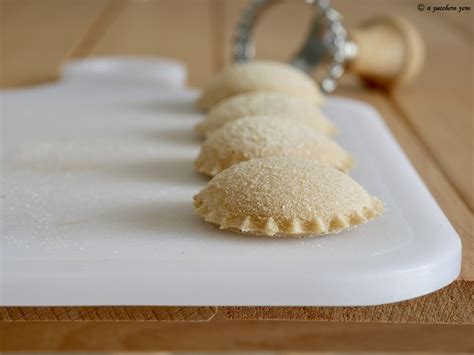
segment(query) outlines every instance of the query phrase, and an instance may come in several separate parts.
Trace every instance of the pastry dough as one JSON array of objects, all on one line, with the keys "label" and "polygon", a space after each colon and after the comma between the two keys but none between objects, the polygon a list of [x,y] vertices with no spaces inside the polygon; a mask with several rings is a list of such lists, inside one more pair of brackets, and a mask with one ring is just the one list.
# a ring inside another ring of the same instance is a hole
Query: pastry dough
[{"label": "pastry dough", "polygon": [[231,122],[213,132],[202,145],[201,151],[195,163],[196,169],[205,174],[212,176],[233,165],[250,159],[275,156],[284,156],[317,161],[334,167],[342,171],[347,171],[353,166],[353,161],[350,155],[335,142],[318,131],[297,122],[282,118],[267,116],[249,116]]},{"label": "pastry dough", "polygon": [[229,97],[245,93],[262,91],[265,92],[282,92],[291,95],[301,97],[315,104],[321,105],[324,100],[323,96],[314,80],[304,72],[290,65],[279,62],[263,61],[255,61],[251,62],[235,64],[226,69],[215,77],[204,89],[196,104],[198,108],[205,110],[209,109],[219,102]]},{"label": "pastry dough", "polygon": [[353,179],[340,171],[313,161],[308,161],[279,157],[267,158],[255,159],[235,165],[214,177],[194,198],[194,204],[197,212],[205,221],[217,225],[222,229],[252,234],[261,234],[271,236],[313,236],[340,232],[373,219],[384,211],[383,202],[371,196]]},{"label": "pastry dough", "polygon": [[282,93],[274,92],[258,92],[235,96],[223,101],[210,110],[205,120],[197,125],[195,130],[200,134],[206,136],[211,132],[229,122],[245,116],[256,115],[260,115],[279,116],[295,120],[317,129],[323,133],[329,135],[335,135],[337,129],[326,117],[321,111],[318,106],[303,99]]}]

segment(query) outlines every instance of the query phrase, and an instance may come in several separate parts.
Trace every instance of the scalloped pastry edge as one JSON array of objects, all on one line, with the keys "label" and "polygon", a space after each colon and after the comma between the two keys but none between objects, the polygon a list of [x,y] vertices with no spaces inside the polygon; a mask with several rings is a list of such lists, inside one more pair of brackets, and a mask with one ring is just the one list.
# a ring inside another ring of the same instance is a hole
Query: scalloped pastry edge
[{"label": "scalloped pastry edge", "polygon": [[[290,120],[294,121],[299,122],[303,125],[316,130],[326,136],[331,138],[337,136],[340,130],[327,118],[328,122],[323,125],[311,124],[288,118]],[[219,126],[212,129],[209,129],[205,121],[200,122],[194,125],[194,130],[197,135],[203,138],[206,138],[218,129],[229,123],[233,122],[236,120],[246,117],[247,116],[241,116],[243,117],[236,118],[225,123]]]},{"label": "scalloped pastry edge", "polygon": [[385,210],[383,202],[373,196],[371,202],[371,206],[364,206],[358,211],[354,211],[347,215],[336,214],[330,220],[324,221],[320,218],[316,216],[310,220],[305,220],[298,218],[285,221],[279,221],[272,217],[259,217],[255,216],[235,217],[225,217],[222,212],[209,209],[203,202],[198,193],[194,198],[194,204],[196,212],[200,216],[207,222],[217,225],[220,229],[233,231],[251,235],[264,235],[274,237],[296,237],[319,236],[339,233],[370,221],[381,215]]},{"label": "scalloped pastry edge", "polygon": [[[194,165],[196,170],[201,173],[209,176],[213,177],[224,170],[236,164],[253,159],[258,158],[256,157],[249,159],[237,153],[231,154],[228,158],[224,159],[212,158],[214,159],[207,159],[205,155],[201,152],[195,161]],[[330,164],[329,162],[323,162],[313,159],[321,164],[333,167],[338,170],[345,173],[349,172],[354,166],[356,162],[348,152],[346,158],[339,161],[337,165]],[[313,160],[311,159],[304,159],[307,160]]]}]

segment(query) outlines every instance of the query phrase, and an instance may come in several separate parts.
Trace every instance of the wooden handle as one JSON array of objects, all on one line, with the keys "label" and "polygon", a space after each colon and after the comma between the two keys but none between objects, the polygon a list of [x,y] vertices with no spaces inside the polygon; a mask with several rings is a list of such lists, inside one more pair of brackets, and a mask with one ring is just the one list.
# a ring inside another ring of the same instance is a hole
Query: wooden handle
[{"label": "wooden handle", "polygon": [[349,65],[349,70],[359,75],[363,79],[369,83],[388,88],[407,83],[413,80],[420,71],[424,61],[424,43],[418,31],[412,24],[398,17],[384,17],[373,19],[350,31],[350,37],[356,43],[358,50],[357,56]]}]

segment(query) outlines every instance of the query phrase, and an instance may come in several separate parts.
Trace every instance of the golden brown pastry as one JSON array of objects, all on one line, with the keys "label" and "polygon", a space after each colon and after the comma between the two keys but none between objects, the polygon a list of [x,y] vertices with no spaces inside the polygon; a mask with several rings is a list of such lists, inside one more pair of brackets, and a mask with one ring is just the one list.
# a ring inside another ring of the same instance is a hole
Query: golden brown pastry
[{"label": "golden brown pastry", "polygon": [[291,158],[273,157],[267,158],[255,159],[235,165],[214,177],[194,198],[194,204],[197,212],[207,222],[217,225],[222,229],[245,233],[273,236],[314,236],[341,232],[373,219],[383,212],[383,203],[376,198],[371,196],[355,181],[347,175],[335,169],[312,161],[298,160]]},{"label": "golden brown pastry", "polygon": [[205,136],[227,123],[246,116],[259,115],[279,116],[294,120],[316,129],[327,135],[333,136],[337,131],[336,127],[326,117],[321,111],[318,106],[304,99],[283,93],[275,92],[254,92],[240,95],[229,98],[221,102],[211,109],[204,121],[203,121],[196,126],[196,131],[201,135]]},{"label": "golden brown pastry", "polygon": [[213,176],[233,165],[250,159],[277,156],[284,156],[317,161],[334,167],[345,172],[352,167],[353,161],[350,155],[334,141],[316,130],[294,121],[283,118],[264,116],[249,116],[231,122],[214,131],[203,144],[199,155],[195,163],[195,167],[198,171],[208,175]]},{"label": "golden brown pastry", "polygon": [[197,107],[203,110],[208,110],[219,102],[230,97],[245,93],[256,92],[280,92],[303,98],[317,105],[321,105],[324,99],[322,94],[314,80],[308,75],[302,71],[288,64],[279,62],[265,61],[253,61],[251,62],[234,64],[217,75],[204,89],[201,95],[196,103]]}]

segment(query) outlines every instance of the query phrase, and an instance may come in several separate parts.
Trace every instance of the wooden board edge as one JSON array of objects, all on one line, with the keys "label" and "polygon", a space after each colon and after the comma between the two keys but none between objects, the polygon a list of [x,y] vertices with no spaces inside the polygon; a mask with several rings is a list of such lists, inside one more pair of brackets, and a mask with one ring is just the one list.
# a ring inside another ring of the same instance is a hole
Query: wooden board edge
[{"label": "wooden board edge", "polygon": [[0,351],[149,351],[174,351],[219,350],[246,351],[269,350],[306,351],[385,351],[459,351],[470,352],[474,351],[474,338],[471,336],[474,326],[419,324],[381,324],[342,322],[260,321],[244,321],[214,320],[210,322],[44,322],[22,322],[0,323]]},{"label": "wooden board edge", "polygon": [[470,282],[458,280],[438,291],[425,296],[406,301],[376,306],[349,307],[218,307],[218,315],[226,319],[233,320],[290,320],[323,321],[370,322],[388,323],[457,324],[474,324],[474,318],[472,312],[472,302],[474,295],[474,282]]},{"label": "wooden board edge", "polygon": [[0,307],[0,322],[35,321],[208,321],[214,317],[217,312],[217,308],[212,306],[202,307],[160,306],[71,306],[69,307]]}]

